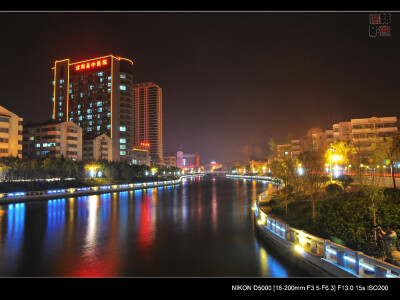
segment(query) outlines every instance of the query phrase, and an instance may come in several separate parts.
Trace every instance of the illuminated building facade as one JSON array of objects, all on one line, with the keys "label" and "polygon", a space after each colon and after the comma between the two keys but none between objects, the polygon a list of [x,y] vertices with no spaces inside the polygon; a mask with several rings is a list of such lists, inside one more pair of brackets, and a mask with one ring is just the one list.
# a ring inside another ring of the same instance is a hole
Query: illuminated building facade
[{"label": "illuminated building facade", "polygon": [[23,124],[23,119],[18,116],[0,105],[0,157],[7,156],[12,156],[22,158],[22,154]]},{"label": "illuminated building facade", "polygon": [[86,161],[104,160],[111,161],[112,159],[112,142],[111,138],[104,134],[98,136],[94,136],[86,133],[83,137],[83,146],[82,150],[83,160]]},{"label": "illuminated building facade", "polygon": [[56,61],[53,70],[53,119],[58,122],[71,121],[82,127],[84,134],[90,134],[97,136],[104,134],[110,137],[112,141],[112,161],[131,161],[132,137],[132,98],[133,76],[133,62],[128,59],[109,55],[107,56],[76,62],[72,62],[68,59]]},{"label": "illuminated building facade", "polygon": [[137,146],[133,147],[132,152],[132,163],[138,165],[143,165],[150,166],[150,144],[145,142],[141,142],[139,146]]},{"label": "illuminated building facade", "polygon": [[399,126],[397,117],[383,117],[379,118],[375,117],[359,119],[352,119],[351,122],[352,129],[351,134],[352,141],[355,147],[363,151],[370,151],[372,144],[378,142],[382,142],[385,138],[390,137],[394,135],[399,131],[397,126]]},{"label": "illuminated building facade", "polygon": [[176,167],[187,170],[193,169],[197,169],[201,167],[200,165],[200,161],[199,154],[197,153],[183,153],[182,151],[178,151],[176,155]]},{"label": "illuminated building facade", "polygon": [[[376,117],[357,119],[352,119],[349,121],[336,123],[332,125],[332,129],[330,129],[323,131],[321,129],[312,131],[312,149],[317,150],[322,150],[324,151],[330,147],[331,143],[338,141],[342,141],[350,143],[356,147],[360,151],[370,151],[372,144],[381,142],[386,138],[391,137],[399,132],[399,125],[400,127],[399,119],[395,116],[391,117]],[[290,145],[286,144],[284,145],[277,145],[278,152],[283,153],[286,151],[290,151]],[[301,147],[299,152],[302,152]]]},{"label": "illuminated building facade", "polygon": [[165,166],[176,167],[177,163],[177,153],[173,152],[168,152],[170,153],[165,153],[163,154],[164,164]]},{"label": "illuminated building facade", "polygon": [[78,161],[82,161],[82,129],[76,124],[70,121],[63,122],[53,121],[54,120],[41,123],[29,123],[24,125],[23,134],[23,156],[32,159],[40,159],[48,157],[51,158],[62,158]]},{"label": "illuminated building facade", "polygon": [[139,146],[143,142],[150,143],[150,157],[151,165],[163,164],[163,142],[162,111],[162,89],[157,85],[151,82],[147,83],[135,84],[133,87],[133,140],[135,146]]}]

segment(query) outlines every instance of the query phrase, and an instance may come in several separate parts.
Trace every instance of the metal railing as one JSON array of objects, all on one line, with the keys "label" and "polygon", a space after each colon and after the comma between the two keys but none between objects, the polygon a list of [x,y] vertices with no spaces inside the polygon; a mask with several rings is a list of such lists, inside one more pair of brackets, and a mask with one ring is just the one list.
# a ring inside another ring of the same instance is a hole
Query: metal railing
[{"label": "metal railing", "polygon": [[294,228],[282,221],[276,219],[261,211],[256,202],[254,205],[255,214],[258,226],[271,232],[278,236],[283,240],[289,241],[292,245],[293,251],[306,252],[340,268],[351,274],[361,277],[393,277],[400,278],[400,268],[394,265],[373,257],[366,255],[362,252],[356,251],[322,238],[310,234],[302,230]]},{"label": "metal railing", "polygon": [[109,185],[86,187],[73,188],[59,189],[43,190],[37,191],[19,192],[5,193],[0,193],[0,204],[2,200],[22,200],[32,198],[34,197],[49,196],[61,197],[74,195],[85,194],[92,192],[96,192],[97,193],[102,192],[113,191],[112,192],[136,189],[150,188],[171,185],[175,185],[180,183],[182,179],[188,177],[193,177],[191,176],[182,176],[176,180],[163,181],[151,182],[133,183],[114,185]]},{"label": "metal railing", "polygon": [[[362,252],[353,250],[333,242],[329,240],[318,237],[296,228],[292,227],[288,224],[269,215],[261,210],[258,204],[260,200],[264,199],[268,196],[268,192],[264,191],[257,196],[257,201],[252,205],[255,212],[255,220],[258,227],[271,233],[278,237],[275,241],[289,242],[293,253],[300,253],[304,252],[309,255],[302,257],[314,264],[317,262],[320,268],[324,266],[323,262],[327,263],[355,276],[369,278],[381,277],[394,278],[400,278],[400,267],[367,255]],[[257,179],[256,176],[246,176],[237,175],[228,177]],[[265,180],[265,177],[260,178]]]}]

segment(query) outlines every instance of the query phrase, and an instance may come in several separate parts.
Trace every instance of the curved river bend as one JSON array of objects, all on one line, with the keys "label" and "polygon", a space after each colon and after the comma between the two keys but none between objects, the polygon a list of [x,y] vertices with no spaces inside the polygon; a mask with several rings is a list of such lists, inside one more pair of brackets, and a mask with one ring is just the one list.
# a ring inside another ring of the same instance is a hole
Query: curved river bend
[{"label": "curved river bend", "polygon": [[268,188],[274,188],[267,182],[204,176],[184,179],[183,184],[174,186],[87,196],[13,204],[0,205],[0,277],[304,277],[309,275],[278,257],[264,246],[256,234],[253,219],[252,202],[258,194]]}]

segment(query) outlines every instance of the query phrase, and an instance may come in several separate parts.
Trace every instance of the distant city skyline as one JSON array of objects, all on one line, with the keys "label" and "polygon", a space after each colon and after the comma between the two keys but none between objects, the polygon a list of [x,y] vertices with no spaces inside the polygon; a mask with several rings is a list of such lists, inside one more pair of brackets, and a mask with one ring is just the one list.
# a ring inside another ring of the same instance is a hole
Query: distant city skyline
[{"label": "distant city skyline", "polygon": [[52,77],[50,70],[56,60],[66,58],[78,61],[111,54],[133,59],[133,83],[154,82],[163,89],[164,151],[198,152],[201,160],[207,163],[211,161],[224,162],[247,159],[252,152],[266,151],[268,140],[273,139],[278,143],[283,143],[289,133],[298,138],[310,128],[318,127],[326,131],[332,124],[355,118],[398,116],[399,109],[400,87],[397,81],[400,61],[397,57],[400,50],[400,13],[391,11],[390,37],[369,37],[369,16],[371,12],[148,12],[2,12],[0,22],[3,47],[0,51],[0,59],[3,69],[0,79],[2,94],[0,104],[24,119],[24,123],[43,121],[51,117]]}]

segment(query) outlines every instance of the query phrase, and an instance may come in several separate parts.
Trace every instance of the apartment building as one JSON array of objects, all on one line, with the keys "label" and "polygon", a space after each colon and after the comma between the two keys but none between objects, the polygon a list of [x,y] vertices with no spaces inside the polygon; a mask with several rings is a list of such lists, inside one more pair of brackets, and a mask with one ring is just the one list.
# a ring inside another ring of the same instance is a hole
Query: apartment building
[{"label": "apartment building", "polygon": [[32,159],[40,159],[48,157],[51,158],[62,158],[78,161],[82,160],[82,129],[76,124],[70,121],[62,122],[51,120],[50,121],[39,123],[29,123],[24,125],[23,134],[23,140],[22,144],[23,156]]},{"label": "apartment building", "polygon": [[355,147],[359,148],[359,149],[368,151],[371,150],[372,143],[378,142],[382,142],[386,137],[391,137],[399,131],[398,126],[399,126],[397,117],[370,117],[372,118],[356,119],[352,119],[351,122],[352,128],[351,135],[351,139]]},{"label": "apartment building", "polygon": [[23,119],[17,115],[8,110],[2,106],[0,106],[0,157],[8,156],[12,156],[22,158],[22,141],[23,137],[22,133],[23,129]]},{"label": "apartment building", "polygon": [[82,161],[88,161],[103,160],[112,161],[112,142],[111,138],[104,134],[97,136],[87,134],[82,137],[83,142],[82,149]]}]

